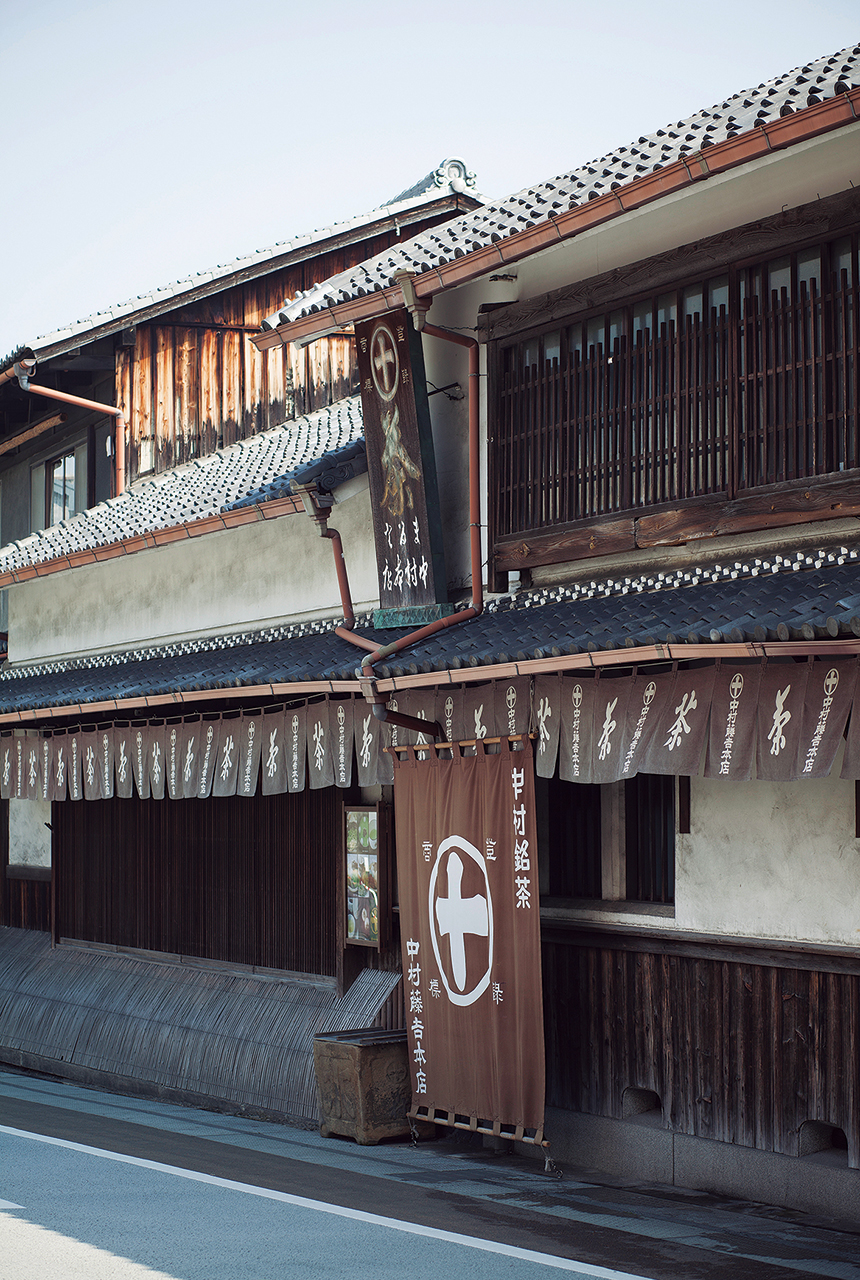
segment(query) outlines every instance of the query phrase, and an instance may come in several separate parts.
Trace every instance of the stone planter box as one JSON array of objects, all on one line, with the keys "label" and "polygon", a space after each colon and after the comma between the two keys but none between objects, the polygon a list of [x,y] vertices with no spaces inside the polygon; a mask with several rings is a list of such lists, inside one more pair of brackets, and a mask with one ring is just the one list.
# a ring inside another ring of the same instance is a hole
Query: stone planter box
[{"label": "stone planter box", "polygon": [[408,1135],[411,1131],[407,1115],[412,1099],[406,1032],[369,1029],[321,1034],[314,1038],[314,1062],[320,1106],[320,1131],[323,1136],[335,1134],[353,1138],[358,1144],[371,1145],[385,1138]]}]

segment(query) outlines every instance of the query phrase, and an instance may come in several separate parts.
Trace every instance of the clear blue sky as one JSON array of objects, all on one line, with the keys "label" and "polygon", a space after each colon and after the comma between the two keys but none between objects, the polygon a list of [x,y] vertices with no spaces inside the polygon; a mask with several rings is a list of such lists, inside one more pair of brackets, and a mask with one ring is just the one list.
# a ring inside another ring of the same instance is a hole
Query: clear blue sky
[{"label": "clear blue sky", "polygon": [[435,0],[420,6],[381,0],[239,4],[234,0],[124,0],[46,0],[24,7],[2,0],[0,91],[4,160],[0,207],[3,252],[0,291],[0,355],[53,328],[199,270],[373,208],[432,170],[446,155],[463,155],[487,196],[501,196],[570,168],[805,62],[860,41],[860,13],[855,0],[729,0],[707,6],[621,0],[612,5],[559,0],[527,5],[509,0]]}]

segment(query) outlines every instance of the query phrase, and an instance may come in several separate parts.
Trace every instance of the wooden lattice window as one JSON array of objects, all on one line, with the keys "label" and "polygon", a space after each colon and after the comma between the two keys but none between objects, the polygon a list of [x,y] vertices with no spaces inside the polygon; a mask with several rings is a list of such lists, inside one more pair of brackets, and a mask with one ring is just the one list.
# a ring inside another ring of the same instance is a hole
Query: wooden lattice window
[{"label": "wooden lattice window", "polygon": [[712,495],[726,496],[784,481],[858,468],[858,250],[856,234],[749,266],[741,266],[501,347],[493,434],[493,524],[496,537]]}]

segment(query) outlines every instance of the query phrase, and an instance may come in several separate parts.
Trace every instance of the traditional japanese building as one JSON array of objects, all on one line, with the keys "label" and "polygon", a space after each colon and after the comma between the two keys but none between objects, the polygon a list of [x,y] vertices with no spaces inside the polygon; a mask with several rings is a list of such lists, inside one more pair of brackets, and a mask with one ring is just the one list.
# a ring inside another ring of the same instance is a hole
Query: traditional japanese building
[{"label": "traditional japanese building", "polygon": [[[548,1138],[553,1156],[631,1178],[720,1191],[856,1219],[860,1153],[858,1119],[857,782],[860,778],[858,392],[858,52],[824,57],[562,176],[415,234],[277,305],[251,340],[262,358],[292,360],[312,342],[355,343],[356,396],[141,484],[47,535],[4,548],[0,568],[10,592],[9,662],[0,674],[0,785],[11,806],[29,792],[53,828],[50,915],[57,956],[166,966],[185,974],[204,961],[248,966],[243,982],[329,981],[327,1017],[346,1026],[342,1001],[388,997],[402,955],[415,1117],[537,1146]],[[37,1019],[24,1012],[3,1053],[38,1058]],[[234,1042],[263,1034],[269,1010],[245,1004]],[[244,1059],[240,1087],[279,1110]],[[89,1049],[90,1032],[79,1034],[79,1070],[107,1070]],[[384,866],[392,803],[399,887]],[[30,996],[44,1026],[49,995]]]},{"label": "traditional japanese building", "polygon": [[[858,397],[858,49],[846,49],[760,85],[573,171],[479,210],[329,281],[267,318],[262,351],[355,326],[374,350],[408,318],[421,335],[429,383],[470,388],[472,444],[468,469],[466,402],[434,399],[432,413],[445,529],[460,531],[459,550],[446,546],[450,581],[469,582],[469,523],[472,596],[457,625],[404,637],[363,662],[365,694],[439,721],[443,739],[521,732],[517,709],[528,698],[535,741],[538,868],[512,849],[510,871],[523,894],[539,886],[546,1059],[546,1131],[555,1154],[630,1177],[727,1192],[856,1217],[860,1156],[857,1045],[859,1011],[856,666],[860,635]],[[426,818],[402,819],[398,806],[398,860],[420,860]],[[429,1062],[464,1050],[421,1023],[412,1040]],[[416,1114],[439,1108],[428,1066],[413,1081]],[[469,505],[467,472],[480,477],[480,512]],[[463,335],[477,339],[467,366]]]},{"label": "traditional japanese building", "polygon": [[[353,777],[351,738],[342,737],[338,791],[327,772],[305,779],[305,702],[326,710],[331,681],[299,680],[323,657],[330,616],[341,609],[330,546],[289,485],[301,481],[310,513],[324,515],[336,504],[344,540],[353,544],[351,585],[358,608],[374,604],[377,584],[366,537],[366,469],[353,340],[343,335],[262,356],[250,342],[267,310],[328,274],[480,204],[473,175],[461,160],[448,159],[411,188],[369,213],[277,245],[105,311],[17,349],[0,370],[3,618],[9,617],[6,672],[48,681],[33,700],[6,686],[7,768],[3,785],[0,970],[6,1003],[0,1022],[0,1059],[38,1066],[62,1062],[68,1074],[264,1110],[311,1122],[317,1115],[310,1054],[312,1030],[371,1023],[400,980],[395,952],[343,947],[342,798],[362,799]],[[296,736],[289,785],[285,774],[284,701],[301,711],[301,766]],[[250,774],[259,765],[262,708],[279,719],[275,739],[262,754],[265,785]],[[289,698],[276,696],[278,654],[298,644],[282,673]],[[132,688],[143,669],[159,675],[146,692]],[[201,745],[204,782],[188,773]],[[239,765],[242,724],[252,752]],[[399,997],[382,1017],[398,1019]],[[219,778],[210,775],[220,745]]]}]

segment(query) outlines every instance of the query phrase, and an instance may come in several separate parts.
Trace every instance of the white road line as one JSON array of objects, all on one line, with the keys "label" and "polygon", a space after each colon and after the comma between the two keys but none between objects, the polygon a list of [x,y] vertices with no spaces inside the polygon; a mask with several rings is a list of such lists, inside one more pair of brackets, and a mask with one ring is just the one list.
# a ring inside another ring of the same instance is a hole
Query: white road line
[{"label": "white road line", "polygon": [[5,1210],[20,1210],[24,1207],[18,1204],[0,1199],[0,1211]]},{"label": "white road line", "polygon": [[0,1125],[0,1133],[41,1142],[171,1175],[289,1204],[294,1206],[480,1250],[563,1270],[594,1280],[649,1280],[644,1276],[558,1257],[540,1252],[404,1221],[277,1191],[141,1158],[117,1153],[70,1141]]}]

